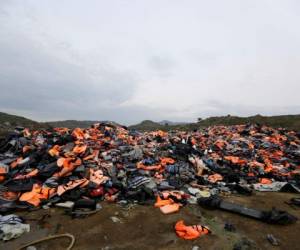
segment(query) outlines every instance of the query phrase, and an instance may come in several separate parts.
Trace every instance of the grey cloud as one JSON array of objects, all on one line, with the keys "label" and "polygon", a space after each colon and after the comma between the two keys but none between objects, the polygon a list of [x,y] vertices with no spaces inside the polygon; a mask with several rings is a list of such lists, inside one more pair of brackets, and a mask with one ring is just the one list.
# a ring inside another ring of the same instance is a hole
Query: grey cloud
[{"label": "grey cloud", "polygon": [[42,119],[48,119],[52,117],[71,117],[82,116],[87,119],[89,117],[78,113],[88,110],[98,111],[101,118],[101,107],[112,106],[116,106],[125,101],[133,95],[136,83],[136,79],[129,73],[119,72],[115,70],[110,70],[99,68],[97,70],[96,76],[92,77],[85,69],[79,65],[70,63],[52,55],[51,52],[44,51],[42,47],[34,41],[18,34],[15,34],[0,40],[0,78],[0,84],[1,88],[0,97],[0,104],[3,109],[21,109],[26,112],[36,113],[35,117]]},{"label": "grey cloud", "polygon": [[300,105],[290,106],[269,106],[251,105],[235,104],[231,104],[216,100],[210,100],[203,103],[198,106],[199,107],[197,111],[197,117],[220,116],[229,114],[239,116],[251,116],[259,114],[262,115],[271,115],[294,114],[300,114]]},{"label": "grey cloud", "polygon": [[205,68],[207,67],[211,67],[215,66],[218,58],[216,54],[214,53],[210,53],[201,49],[193,48],[195,49],[190,49],[187,51],[186,52],[187,59],[191,61],[193,63],[195,63],[200,66]]},{"label": "grey cloud", "polygon": [[153,70],[155,74],[157,74],[162,77],[167,77],[171,75],[173,71],[176,66],[176,62],[175,59],[171,58],[170,56],[162,55],[157,55],[150,57],[150,58],[148,62],[149,67]]},{"label": "grey cloud", "polygon": [[[39,120],[76,119],[109,119],[124,123],[134,123],[144,119],[160,120],[165,119],[178,121],[195,119],[199,116],[223,115],[230,114],[235,115],[276,114],[299,113],[300,109],[298,95],[300,74],[298,68],[300,57],[299,43],[300,37],[297,29],[299,6],[295,1],[253,1],[249,3],[230,1],[222,3],[215,1],[194,1],[189,4],[179,1],[152,1],[146,4],[142,1],[138,3],[130,1],[118,9],[108,1],[92,0],[87,4],[79,0],[60,1],[0,0],[0,104],[1,110],[27,116]],[[220,8],[215,8],[216,2]]]}]

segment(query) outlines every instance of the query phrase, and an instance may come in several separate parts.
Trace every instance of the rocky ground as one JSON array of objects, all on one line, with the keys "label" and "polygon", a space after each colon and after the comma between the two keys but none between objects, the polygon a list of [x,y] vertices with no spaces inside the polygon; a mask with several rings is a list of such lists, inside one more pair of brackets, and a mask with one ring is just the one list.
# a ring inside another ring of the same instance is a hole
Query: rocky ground
[{"label": "rocky ground", "polygon": [[[272,225],[226,212],[215,210],[206,210],[196,205],[187,205],[177,213],[169,215],[162,214],[159,209],[149,206],[136,205],[125,209],[116,204],[101,202],[102,208],[97,214],[81,219],[71,219],[69,215],[64,214],[64,210],[56,208],[19,213],[31,224],[31,232],[23,235],[19,238],[6,243],[0,243],[0,249],[16,249],[22,245],[45,236],[63,233],[71,233],[77,238],[73,249],[145,249],[199,249],[295,249],[300,249],[299,239],[300,221],[295,224],[286,226]],[[287,211],[300,218],[300,210],[291,207],[284,203],[296,195],[285,193],[257,193],[251,196],[232,196],[225,199],[252,207],[266,210],[274,207]],[[174,223],[183,218],[187,224],[195,224],[199,223],[207,225],[211,228],[213,234],[204,236],[192,241],[183,240],[177,237],[174,230]],[[36,245],[37,249],[64,249],[68,244],[68,239],[59,239]],[[280,242],[280,246],[272,246],[266,239],[266,234],[273,234]],[[236,228],[236,232],[229,232],[224,230],[224,222],[232,223]]]}]

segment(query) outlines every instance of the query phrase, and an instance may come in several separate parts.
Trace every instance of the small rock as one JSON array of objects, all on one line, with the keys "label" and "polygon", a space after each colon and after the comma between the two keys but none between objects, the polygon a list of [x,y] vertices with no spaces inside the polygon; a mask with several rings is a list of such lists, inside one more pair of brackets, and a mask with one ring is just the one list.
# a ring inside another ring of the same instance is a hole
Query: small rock
[{"label": "small rock", "polygon": [[235,232],[236,230],[235,226],[234,225],[229,223],[225,223],[224,228],[225,230],[231,232]]},{"label": "small rock", "polygon": [[118,217],[112,216],[110,217],[113,222],[116,223],[120,223],[121,221]]},{"label": "small rock", "polygon": [[197,197],[191,196],[191,197],[187,199],[189,200],[187,200],[189,204],[195,204],[193,205],[197,204]]},{"label": "small rock", "polygon": [[257,249],[257,246],[256,248],[255,242],[254,242],[251,240],[245,237],[242,237],[239,241],[234,244],[233,249],[234,250],[248,250]]},{"label": "small rock", "polygon": [[274,237],[275,236],[271,234],[267,234],[267,237],[266,237],[269,242],[274,246],[279,246],[280,244],[279,245],[279,240],[278,239]]},{"label": "small rock", "polygon": [[118,202],[119,204],[124,206],[128,204],[129,203],[125,200],[121,200]]},{"label": "small rock", "polygon": [[67,202],[56,203],[55,206],[63,208],[73,208],[74,204],[74,202],[70,201],[65,201]]},{"label": "small rock", "polygon": [[36,250],[38,249],[34,246],[29,246],[25,249],[28,250]]},{"label": "small rock", "polygon": [[200,190],[197,188],[189,187],[188,190],[190,194],[196,196],[199,192],[200,194]]}]

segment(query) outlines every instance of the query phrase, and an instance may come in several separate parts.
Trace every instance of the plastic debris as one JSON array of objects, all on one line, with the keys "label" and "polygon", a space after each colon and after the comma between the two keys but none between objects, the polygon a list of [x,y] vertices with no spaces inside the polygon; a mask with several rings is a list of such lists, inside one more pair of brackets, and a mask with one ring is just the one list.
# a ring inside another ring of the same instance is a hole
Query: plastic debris
[{"label": "plastic debris", "polygon": [[0,216],[0,239],[4,241],[7,241],[16,238],[20,237],[23,233],[31,231],[30,230],[30,225],[28,224],[24,224],[22,218],[16,215],[12,214],[10,215]]}]

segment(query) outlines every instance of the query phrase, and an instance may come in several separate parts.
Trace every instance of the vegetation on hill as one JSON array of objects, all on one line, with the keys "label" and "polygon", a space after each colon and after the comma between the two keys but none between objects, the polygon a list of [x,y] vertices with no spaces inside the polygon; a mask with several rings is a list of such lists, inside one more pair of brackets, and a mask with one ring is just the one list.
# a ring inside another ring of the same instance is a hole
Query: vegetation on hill
[{"label": "vegetation on hill", "polygon": [[101,121],[83,120],[82,121],[76,120],[64,120],[62,121],[54,121],[44,123],[52,127],[66,127],[71,129],[78,128],[87,128],[96,123],[106,122],[109,123],[115,124],[119,125],[117,123],[108,121]]},{"label": "vegetation on hill", "polygon": [[[179,130],[193,130],[215,125],[232,125],[252,123],[256,123],[263,124],[274,127],[282,127],[293,130],[300,131],[300,115],[292,115],[270,116],[263,116],[259,115],[247,117],[229,116],[210,117],[205,119],[198,118],[198,122],[192,123],[174,123],[169,121],[155,122],[148,120],[143,121],[140,123],[135,125],[129,126],[129,128],[141,131],[162,130],[166,131],[178,129]],[[23,117],[0,112],[0,136],[12,130],[17,126],[26,127],[32,129],[36,129],[56,127],[60,127],[77,128],[75,127],[85,128],[89,127],[93,124],[100,122],[101,121],[92,121],[88,120],[82,121],[73,120],[57,121],[41,123]]]},{"label": "vegetation on hill", "polygon": [[300,115],[292,115],[270,116],[263,116],[259,115],[247,117],[243,117],[233,116],[228,115],[228,116],[211,117],[204,119],[198,119],[198,122],[178,125],[164,125],[148,120],[144,121],[140,123],[129,127],[131,129],[143,131],[148,131],[160,129],[165,131],[177,129],[182,130],[192,130],[206,127],[216,125],[232,125],[252,123],[256,123],[263,124],[274,127],[282,127],[293,130],[300,131]]},{"label": "vegetation on hill", "polygon": [[69,120],[66,120],[62,121],[55,121],[47,122],[45,123],[53,127],[64,127],[71,128],[71,129],[79,127],[82,128],[87,128],[91,126],[91,125],[100,122],[98,121],[87,121]]},{"label": "vegetation on hill", "polygon": [[36,122],[32,120],[28,119],[24,117],[13,115],[1,112],[0,113],[0,122],[1,126],[20,126],[33,127],[39,124]]},{"label": "vegetation on hill", "polygon": [[28,119],[24,117],[13,115],[1,112],[0,113],[0,135],[6,134],[7,132],[12,131],[13,131],[15,127],[19,126],[28,128],[33,129],[43,128],[47,128],[49,127],[42,124],[32,120]]}]

